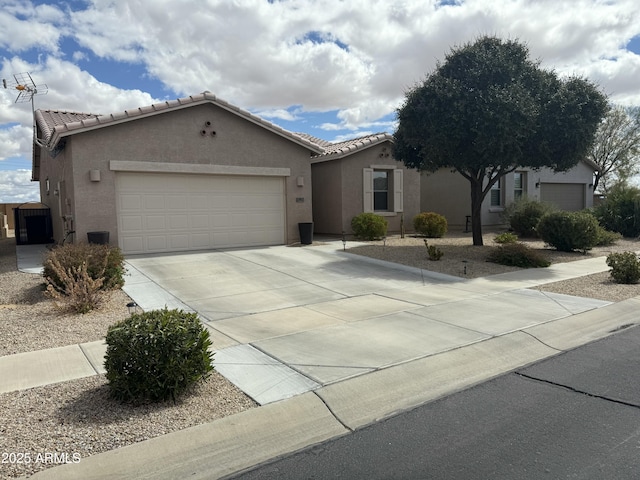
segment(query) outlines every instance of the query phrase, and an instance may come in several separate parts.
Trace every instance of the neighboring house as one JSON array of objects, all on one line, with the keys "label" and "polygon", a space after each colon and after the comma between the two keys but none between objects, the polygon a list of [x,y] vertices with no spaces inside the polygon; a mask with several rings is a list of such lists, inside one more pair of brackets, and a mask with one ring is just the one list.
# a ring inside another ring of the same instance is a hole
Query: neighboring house
[{"label": "neighboring house", "polygon": [[261,119],[206,92],[195,96],[104,116],[42,110],[35,111],[37,137],[33,160],[33,178],[40,181],[42,201],[51,208],[55,241],[60,242],[70,232],[75,231],[75,241],[86,241],[88,232],[105,231],[110,233],[109,243],[120,246],[126,254],[295,243],[299,240],[298,223],[312,221],[311,169],[310,157],[324,152],[320,146]]},{"label": "neighboring house", "polygon": [[400,233],[402,220],[407,231],[413,231],[413,217],[420,212],[420,174],[415,170],[407,169],[404,165],[393,158],[391,144],[393,138],[390,134],[380,133],[334,144],[311,137],[305,136],[323,147],[325,152],[311,157],[313,189],[313,210],[314,228],[316,232],[330,234],[352,233],[351,221],[354,216],[364,212],[373,212],[382,216],[388,221],[388,233]]},{"label": "neighboring house", "polygon": [[[529,198],[550,203],[563,210],[576,211],[593,206],[593,176],[598,166],[585,159],[567,172],[554,173],[551,169],[545,168],[536,171],[528,168],[519,169],[505,176],[496,184],[485,198],[482,207],[482,223],[487,226],[505,224],[501,215],[505,207],[517,199],[525,196]],[[466,224],[467,216],[471,215],[470,183],[458,173],[453,173],[445,168],[432,174],[422,173],[421,184],[421,211],[433,211],[444,215],[451,226],[471,226]]]},{"label": "neighboring house", "polygon": [[374,211],[388,218],[390,232],[399,232],[403,212],[408,226],[419,210],[420,176],[417,171],[409,171],[391,157],[390,135],[380,134],[335,144],[302,134],[292,133],[205,92],[198,95],[109,115],[101,115],[45,110],[35,111],[36,133],[33,161],[33,179],[40,181],[41,200],[51,208],[54,241],[86,241],[90,232],[109,232],[109,243],[119,246],[127,254],[287,244],[300,241],[298,223],[314,222],[317,233],[352,233],[350,223],[353,216],[366,211]]}]

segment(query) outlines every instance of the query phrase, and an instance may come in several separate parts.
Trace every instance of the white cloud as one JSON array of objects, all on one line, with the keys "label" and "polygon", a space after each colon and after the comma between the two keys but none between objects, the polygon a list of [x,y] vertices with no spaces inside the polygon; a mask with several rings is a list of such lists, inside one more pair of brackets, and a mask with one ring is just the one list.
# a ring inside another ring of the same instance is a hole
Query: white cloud
[{"label": "white cloud", "polygon": [[22,169],[13,171],[4,171],[0,170],[0,203],[21,203],[40,200],[38,182],[31,182],[31,171]]},{"label": "white cloud", "polygon": [[[199,1],[141,0],[134,2],[95,1],[83,3],[36,5],[28,1],[4,0],[0,18],[0,48],[9,53],[2,60],[2,77],[9,78],[12,73],[30,71],[36,81],[49,84],[48,96],[36,98],[36,108],[53,108],[95,113],[110,113],[153,103],[159,100],[146,91],[122,89],[99,81],[89,71],[102,59],[136,63],[178,97],[209,90],[220,97],[267,118],[296,121],[309,112],[335,112],[336,121],[320,125],[326,130],[376,131],[393,128],[393,123],[384,120],[401,104],[405,90],[424,78],[452,47],[490,33],[528,43],[532,56],[563,74],[582,74],[598,82],[614,101],[640,105],[640,56],[623,49],[630,39],[640,34],[640,11],[635,0],[467,0],[454,6],[431,0],[285,0],[271,3],[264,0],[219,0]],[[0,89],[0,124],[20,123],[24,128],[4,133],[0,144],[30,159],[30,137],[25,130],[32,124],[30,105],[13,103],[16,93]],[[71,36],[81,48],[66,52],[60,51],[61,40]],[[28,61],[21,54],[29,48],[37,48],[42,57]],[[81,62],[86,71],[73,63]]]}]

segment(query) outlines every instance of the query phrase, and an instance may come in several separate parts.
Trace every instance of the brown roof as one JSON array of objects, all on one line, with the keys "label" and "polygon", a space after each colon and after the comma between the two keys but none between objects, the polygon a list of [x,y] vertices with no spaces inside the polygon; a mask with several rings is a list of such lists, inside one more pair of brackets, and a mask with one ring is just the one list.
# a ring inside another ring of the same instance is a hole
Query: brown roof
[{"label": "brown roof", "polygon": [[362,150],[387,141],[393,142],[393,136],[387,133],[378,133],[356,138],[342,142],[334,143],[326,143],[321,154],[312,157],[312,162],[319,162],[341,158],[351,154],[359,150]]},{"label": "brown roof", "polygon": [[204,92],[200,94],[117,113],[105,115],[101,115],[49,110],[36,110],[35,115],[35,120],[43,135],[40,140],[48,149],[53,150],[62,138],[70,135],[130,121],[174,110],[207,103],[212,103],[245,119],[309,149],[316,154],[322,153],[324,148],[302,136],[290,132],[272,123],[260,118],[225,101],[208,92]]}]

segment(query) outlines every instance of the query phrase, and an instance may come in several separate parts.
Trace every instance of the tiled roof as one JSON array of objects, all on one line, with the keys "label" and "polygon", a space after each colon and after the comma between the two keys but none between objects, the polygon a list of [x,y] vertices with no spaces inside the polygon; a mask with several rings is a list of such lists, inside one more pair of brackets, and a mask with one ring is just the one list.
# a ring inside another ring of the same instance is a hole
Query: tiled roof
[{"label": "tiled roof", "polygon": [[322,147],[326,147],[332,145],[331,142],[313,136],[309,134],[300,132],[296,132],[296,136],[297,135],[306,139]]},{"label": "tiled roof", "polygon": [[322,153],[313,157],[311,161],[322,161],[339,158],[349,155],[359,150],[367,148],[386,141],[393,141],[393,136],[387,133],[378,133],[369,135],[345,141],[344,142],[332,143],[325,142]]},{"label": "tiled roof", "polygon": [[37,124],[40,128],[44,136],[41,140],[48,142],[52,135],[55,128],[62,125],[80,123],[84,120],[97,117],[100,115],[54,110],[36,110],[35,117]]},{"label": "tiled roof", "polygon": [[203,93],[184,98],[160,103],[108,115],[98,115],[46,110],[39,110],[35,112],[36,121],[44,136],[41,140],[49,149],[54,149],[62,138],[73,134],[117,124],[162,113],[166,111],[184,108],[199,104],[212,103],[224,109],[244,118],[277,134],[309,149],[317,154],[323,153],[322,147],[306,138],[288,131],[276,125],[237,107],[217,97],[209,92]]}]

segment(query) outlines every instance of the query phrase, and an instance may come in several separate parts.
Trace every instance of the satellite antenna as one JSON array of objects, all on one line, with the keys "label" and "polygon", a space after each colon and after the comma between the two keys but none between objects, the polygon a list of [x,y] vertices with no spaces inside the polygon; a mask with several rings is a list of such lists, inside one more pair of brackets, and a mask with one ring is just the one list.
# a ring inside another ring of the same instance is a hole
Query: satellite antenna
[{"label": "satellite antenna", "polygon": [[13,75],[15,82],[8,83],[6,79],[3,79],[3,87],[6,89],[14,89],[19,92],[16,98],[15,103],[31,102],[33,107],[33,97],[37,95],[44,95],[49,92],[46,84],[40,85],[37,86],[28,72]]}]

